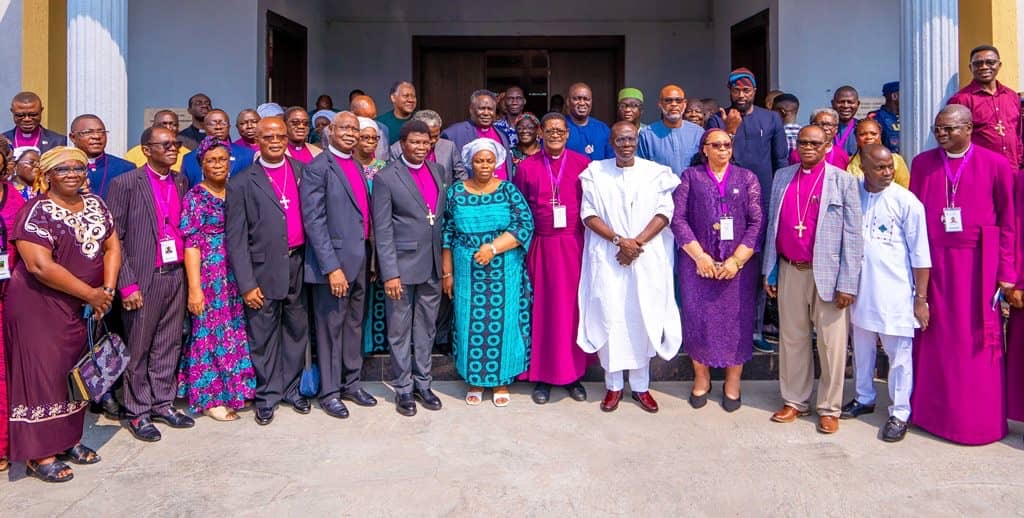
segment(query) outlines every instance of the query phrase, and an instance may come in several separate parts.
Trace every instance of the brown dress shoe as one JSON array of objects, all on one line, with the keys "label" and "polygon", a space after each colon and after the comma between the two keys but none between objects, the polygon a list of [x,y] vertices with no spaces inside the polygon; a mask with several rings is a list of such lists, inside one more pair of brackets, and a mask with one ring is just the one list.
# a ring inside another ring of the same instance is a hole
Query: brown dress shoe
[{"label": "brown dress shoe", "polygon": [[650,413],[657,413],[659,409],[656,401],[651,395],[649,391],[645,391],[643,392],[632,392],[632,399],[638,402],[642,409]]},{"label": "brown dress shoe", "polygon": [[800,411],[793,407],[786,405],[772,415],[770,420],[780,423],[793,423],[797,418],[809,415],[809,411]]},{"label": "brown dress shoe", "polygon": [[611,412],[617,409],[618,405],[621,400],[623,391],[621,390],[616,391],[608,390],[600,406],[601,410],[605,412]]},{"label": "brown dress shoe", "polygon": [[839,427],[839,419],[834,416],[820,416],[817,429],[820,433],[827,434],[831,434],[837,432]]}]

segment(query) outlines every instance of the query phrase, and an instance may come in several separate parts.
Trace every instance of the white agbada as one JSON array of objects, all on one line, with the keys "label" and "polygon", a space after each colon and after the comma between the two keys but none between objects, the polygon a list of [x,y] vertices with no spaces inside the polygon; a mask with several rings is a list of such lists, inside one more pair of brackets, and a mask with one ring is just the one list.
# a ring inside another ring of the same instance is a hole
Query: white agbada
[{"label": "white agbada", "polygon": [[864,253],[858,295],[852,308],[851,324],[866,330],[892,336],[913,337],[915,328],[919,326],[913,314],[914,283],[911,268],[931,268],[931,259],[923,205],[910,191],[895,183],[878,193],[867,192],[861,179],[860,189],[863,218]]},{"label": "white agbada", "polygon": [[[578,346],[588,353],[597,353],[605,370],[611,372],[649,367],[650,359],[656,354],[668,360],[676,355],[682,343],[681,323],[673,291],[673,237],[667,225],[659,234],[644,246],[644,252],[629,266],[621,266],[615,259],[618,247],[586,228],[581,279],[578,295],[580,311]],[[631,237],[638,236],[658,213],[671,221],[674,206],[672,194],[680,180],[669,168],[637,157],[632,167],[619,168],[612,158],[593,162],[580,174],[583,196],[580,210],[582,220],[596,215],[620,236]]]}]

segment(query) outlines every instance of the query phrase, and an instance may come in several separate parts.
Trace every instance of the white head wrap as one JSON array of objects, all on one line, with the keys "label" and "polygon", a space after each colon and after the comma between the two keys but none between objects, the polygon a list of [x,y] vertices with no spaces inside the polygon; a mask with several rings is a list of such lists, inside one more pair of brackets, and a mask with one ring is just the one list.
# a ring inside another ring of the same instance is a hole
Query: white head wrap
[{"label": "white head wrap", "polygon": [[280,116],[284,114],[284,110],[279,104],[271,102],[271,103],[262,104],[255,109],[258,114],[262,118]]},{"label": "white head wrap", "polygon": [[33,146],[21,146],[13,149],[12,152],[12,156],[13,160],[18,161],[25,152],[30,151],[34,151],[41,154],[40,148]]},{"label": "white head wrap", "polygon": [[496,166],[499,167],[505,163],[507,153],[503,146],[493,140],[486,138],[477,138],[464,146],[461,151],[463,162],[467,167],[471,167],[473,157],[479,152],[483,150],[491,151],[495,155],[496,161]]},{"label": "white head wrap", "polygon": [[323,109],[315,112],[311,118],[311,122],[315,125],[317,119],[323,117],[321,118],[325,118],[330,122],[332,122],[336,112],[329,110]]},{"label": "white head wrap", "polygon": [[368,128],[373,128],[379,132],[379,128],[374,120],[366,117],[357,117],[359,124],[359,129],[362,130]]}]

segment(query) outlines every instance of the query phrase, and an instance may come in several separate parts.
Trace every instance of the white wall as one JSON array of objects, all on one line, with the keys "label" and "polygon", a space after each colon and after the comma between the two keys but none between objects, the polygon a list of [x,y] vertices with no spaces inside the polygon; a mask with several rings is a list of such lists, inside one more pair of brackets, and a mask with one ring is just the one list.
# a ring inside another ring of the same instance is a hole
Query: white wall
[{"label": "white wall", "polygon": [[[328,64],[327,55],[327,41],[328,17],[325,16],[326,0],[258,0],[257,36],[257,51],[258,72],[257,91],[261,104],[266,98],[266,12],[270,10],[307,28],[307,109],[313,106],[317,96],[324,92],[327,81],[326,68]],[[336,104],[340,104],[342,99],[333,95]]]},{"label": "white wall", "polygon": [[257,5],[249,0],[219,0],[214,4],[205,0],[131,0],[128,9],[128,100],[129,146],[137,144],[139,135],[149,122],[142,119],[146,107],[186,107],[188,98],[196,92],[203,92],[210,96],[215,107],[225,109],[232,119],[243,108],[257,104],[257,88],[263,75],[257,69]]},{"label": "white wall", "polygon": [[758,88],[765,91],[778,88],[779,78],[779,39],[778,30],[779,10],[778,5],[781,0],[731,0],[714,2],[712,11],[713,23],[713,38],[711,42],[713,47],[708,55],[711,62],[711,71],[716,89],[707,96],[714,97],[723,107],[729,105],[729,96],[726,82],[732,69],[731,56],[731,27],[736,24],[766,9],[770,9],[769,32],[769,60],[768,67],[771,78],[768,85],[762,78],[758,78]]},{"label": "white wall", "polygon": [[[22,82],[21,61],[22,45],[22,0],[0,0],[0,34],[4,34],[4,44],[0,46],[0,102],[5,108],[10,100],[21,90]],[[0,117],[3,121],[0,125],[0,132],[13,126],[9,116]]]},{"label": "white wall", "polygon": [[899,6],[890,0],[858,0],[854,2],[829,2],[827,7],[817,0],[778,0],[780,4],[778,69],[781,89],[795,94],[802,101],[798,122],[805,123],[814,108],[829,106],[835,88],[848,84],[854,86],[862,97],[880,97],[882,84],[898,80],[900,75],[900,33]]},{"label": "white wall", "polygon": [[360,87],[376,99],[379,113],[390,109],[386,90],[398,79],[412,79],[412,36],[439,35],[522,36],[577,35],[625,35],[625,84],[642,89],[648,99],[645,119],[656,118],[654,101],[661,86],[670,82],[680,83],[691,98],[709,95],[717,89],[717,82],[709,75],[711,60],[707,52],[711,35],[705,1],[650,0],[639,2],[569,0],[554,2],[547,0],[520,0],[514,4],[502,4],[497,12],[494,4],[472,0],[448,0],[443,11],[433,3],[378,0],[371,3],[347,0],[329,3],[331,10],[327,44],[326,91],[339,104],[346,103],[349,90]]}]

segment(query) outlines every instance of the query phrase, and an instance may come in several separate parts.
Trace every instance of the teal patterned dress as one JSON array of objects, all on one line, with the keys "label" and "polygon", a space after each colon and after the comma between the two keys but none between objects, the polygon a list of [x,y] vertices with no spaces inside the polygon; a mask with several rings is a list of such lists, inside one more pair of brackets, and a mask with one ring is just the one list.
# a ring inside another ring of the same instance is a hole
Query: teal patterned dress
[{"label": "teal patterned dress", "polygon": [[[364,355],[377,354],[388,354],[385,306],[385,296],[381,279],[375,281],[367,284],[368,288],[366,293],[367,305],[363,323],[363,346],[362,351]],[[376,159],[369,165],[362,168],[372,194],[372,181],[377,172],[386,167],[386,162],[380,159]]]},{"label": "teal patterned dress", "polygon": [[[525,267],[525,258],[534,230],[534,222],[525,198],[511,182],[503,181],[493,193],[478,195],[468,192],[460,181],[448,189],[443,232],[444,247],[452,250],[454,289],[453,295],[454,319],[452,351],[457,371],[472,386],[491,387],[507,385],[528,368],[530,353],[532,291]],[[482,244],[491,242],[505,231],[512,234],[521,246],[497,255],[486,265],[482,266],[473,261],[473,255]]]}]

